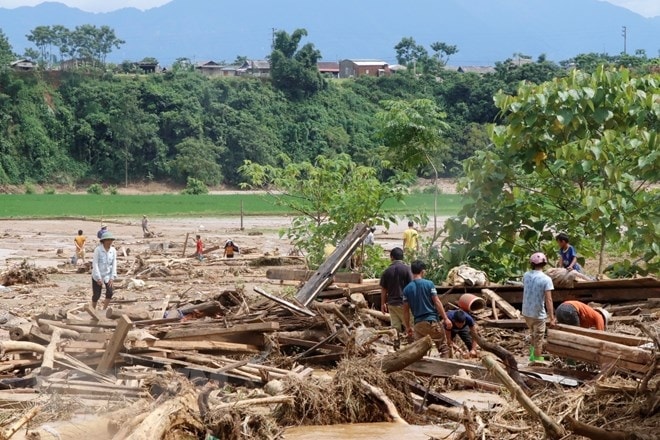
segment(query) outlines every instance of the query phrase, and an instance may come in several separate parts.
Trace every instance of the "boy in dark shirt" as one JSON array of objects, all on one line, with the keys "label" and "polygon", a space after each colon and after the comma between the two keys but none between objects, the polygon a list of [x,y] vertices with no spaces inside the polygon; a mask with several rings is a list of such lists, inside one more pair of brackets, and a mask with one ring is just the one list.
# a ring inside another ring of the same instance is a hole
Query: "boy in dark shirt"
[{"label": "boy in dark shirt", "polygon": [[452,342],[454,337],[458,335],[465,345],[468,350],[471,357],[477,357],[477,348],[476,335],[479,328],[472,317],[461,310],[453,310],[448,312],[447,311],[447,316],[452,323],[452,325],[450,329],[445,328],[446,335],[449,347],[450,347],[450,357],[452,354]]}]

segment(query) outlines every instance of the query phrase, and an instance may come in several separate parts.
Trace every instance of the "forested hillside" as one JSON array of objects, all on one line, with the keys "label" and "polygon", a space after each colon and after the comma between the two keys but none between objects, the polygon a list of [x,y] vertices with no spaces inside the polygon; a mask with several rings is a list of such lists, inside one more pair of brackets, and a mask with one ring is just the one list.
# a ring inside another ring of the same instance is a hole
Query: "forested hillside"
[{"label": "forested hillside", "polygon": [[210,79],[184,69],[149,75],[128,75],[87,71],[58,72],[54,71],[14,72],[8,69],[0,70],[0,184],[21,184],[25,182],[71,184],[96,181],[121,184],[155,180],[183,182],[190,176],[211,184],[237,184],[241,179],[236,170],[246,159],[263,164],[274,163],[281,152],[296,160],[310,159],[320,154],[349,153],[357,163],[376,164],[382,142],[377,136],[376,116],[383,100],[432,98],[446,114],[450,129],[445,133],[450,155],[444,159],[444,176],[461,173],[460,162],[477,150],[488,148],[485,124],[495,121],[498,113],[491,97],[500,89],[513,93],[521,80],[542,82],[565,74],[566,70],[551,62],[541,61],[520,66],[500,62],[494,74],[482,75],[444,71],[431,75],[395,74],[390,77],[349,80],[326,80],[323,88],[313,95],[294,99],[271,85],[270,80],[243,77]]}]

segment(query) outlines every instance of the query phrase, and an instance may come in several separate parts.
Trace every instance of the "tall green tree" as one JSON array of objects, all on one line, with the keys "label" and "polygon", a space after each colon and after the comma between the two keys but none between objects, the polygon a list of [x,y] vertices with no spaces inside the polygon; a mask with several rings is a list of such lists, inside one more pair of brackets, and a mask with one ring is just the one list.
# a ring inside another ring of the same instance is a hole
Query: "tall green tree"
[{"label": "tall green tree", "polygon": [[433,42],[430,46],[434,53],[433,57],[441,66],[445,66],[449,62],[449,57],[459,52],[457,45],[450,45],[444,42],[437,41],[439,42]]},{"label": "tall green tree", "polygon": [[9,64],[13,61],[14,57],[12,47],[7,37],[0,28],[0,70],[7,68]]},{"label": "tall green tree", "polygon": [[389,150],[390,159],[396,164],[406,170],[418,169],[425,164],[433,169],[434,199],[434,241],[438,235],[437,214],[438,184],[439,171],[446,153],[446,144],[443,140],[443,134],[450,126],[443,120],[446,116],[431,99],[417,99],[410,101],[383,101],[384,110],[376,115],[380,125],[380,134]]},{"label": "tall green tree", "polygon": [[289,97],[293,99],[300,99],[313,95],[325,87],[325,82],[318,70],[317,63],[321,58],[321,53],[310,42],[299,48],[300,43],[303,37],[307,36],[307,31],[303,29],[296,29],[291,35],[284,31],[278,31],[275,35],[273,50],[270,57],[271,67],[271,76],[273,84],[276,88],[282,91]]},{"label": "tall green tree", "polygon": [[657,101],[660,91],[657,75],[634,77],[629,70],[611,70],[600,67],[592,74],[574,70],[569,77],[538,85],[524,84],[519,87],[515,96],[499,93],[495,102],[505,118],[505,124],[491,128],[492,149],[480,152],[466,162],[466,177],[462,184],[472,202],[465,205],[458,218],[448,222],[449,242],[466,247],[473,263],[490,268],[494,278],[502,278],[525,267],[528,254],[542,248],[554,254],[553,233],[565,231],[575,238],[580,250],[587,255],[597,254],[599,258],[598,272],[603,273],[605,246],[610,242],[643,259],[649,268],[658,266],[660,235],[657,229],[660,218],[660,194],[648,185],[658,182],[660,166],[660,107]]},{"label": "tall green tree", "polygon": [[428,52],[423,45],[418,44],[413,37],[403,37],[400,42],[395,45],[394,48],[396,52],[396,58],[398,63],[406,66],[410,69],[415,70],[417,66],[424,66],[429,58]]},{"label": "tall green tree", "polygon": [[322,260],[324,246],[328,244],[336,244],[359,223],[366,223],[372,225],[387,225],[395,219],[386,212],[384,205],[386,201],[392,199],[401,201],[405,192],[408,175],[398,174],[384,182],[379,179],[377,168],[358,165],[345,153],[330,157],[320,156],[314,161],[292,162],[285,156],[280,156],[280,166],[264,166],[248,161],[239,169],[245,179],[244,187],[254,187],[267,189],[271,198],[279,205],[284,206],[297,213],[288,231],[288,235],[307,255],[312,264],[319,264]]}]

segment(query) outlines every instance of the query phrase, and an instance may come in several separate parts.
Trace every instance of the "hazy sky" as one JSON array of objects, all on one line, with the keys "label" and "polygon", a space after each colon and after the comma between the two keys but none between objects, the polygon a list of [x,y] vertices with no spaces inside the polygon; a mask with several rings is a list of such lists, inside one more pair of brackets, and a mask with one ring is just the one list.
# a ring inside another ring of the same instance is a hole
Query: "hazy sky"
[{"label": "hazy sky", "polygon": [[[171,0],[54,0],[86,11],[97,12],[104,12],[127,7],[135,7],[143,10],[162,5],[167,3]],[[601,0],[627,8],[640,14],[647,17],[660,16],[660,0]],[[26,6],[35,5],[43,2],[43,0],[0,0],[0,7],[12,8],[20,6]]]}]

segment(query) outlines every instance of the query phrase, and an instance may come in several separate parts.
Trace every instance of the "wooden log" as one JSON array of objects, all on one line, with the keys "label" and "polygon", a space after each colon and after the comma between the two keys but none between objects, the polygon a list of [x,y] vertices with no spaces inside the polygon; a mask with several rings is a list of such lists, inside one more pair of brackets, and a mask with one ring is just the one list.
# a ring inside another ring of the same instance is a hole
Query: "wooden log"
[{"label": "wooden log", "polygon": [[186,251],[190,234],[191,233],[186,233],[186,236],[184,241],[183,248],[181,256],[183,259],[186,255]]},{"label": "wooden log", "polygon": [[124,341],[129,331],[132,327],[132,322],[127,316],[123,316],[119,319],[117,327],[97,367],[97,372],[104,373],[108,372],[113,367],[115,360],[115,358],[124,345]]},{"label": "wooden log", "polygon": [[43,355],[41,367],[40,375],[48,376],[54,372],[54,362],[55,352],[60,341],[62,329],[55,329],[51,337],[51,340],[45,350]]},{"label": "wooden log", "polygon": [[18,341],[25,341],[30,339],[30,335],[33,324],[31,323],[22,324],[9,328],[9,335],[11,340]]},{"label": "wooden log", "polygon": [[631,362],[644,365],[649,364],[653,358],[652,351],[598,339],[593,337],[576,334],[564,331],[550,329],[547,333],[548,342],[564,346],[571,346],[582,349],[583,351],[612,358],[619,358]]},{"label": "wooden log", "polygon": [[223,403],[211,406],[210,408],[214,411],[224,409],[249,407],[279,404],[287,403],[292,404],[294,400],[294,396],[286,395],[280,395],[276,396],[239,400],[234,402]]},{"label": "wooden log", "polygon": [[407,384],[411,393],[424,398],[426,402],[433,404],[437,404],[442,405],[448,407],[459,407],[463,405],[459,402],[423,386],[412,380],[406,380],[406,384]]},{"label": "wooden log", "polygon": [[568,415],[566,419],[569,425],[569,429],[579,436],[583,436],[593,440],[657,440],[657,434],[639,434],[634,432],[612,431],[589,425],[581,422]]},{"label": "wooden log", "polygon": [[340,308],[336,303],[328,302],[314,302],[312,307],[313,307],[320,311],[321,310],[333,313],[344,325],[349,326],[351,325],[351,321],[343,314]]},{"label": "wooden log", "polygon": [[119,319],[122,315],[126,315],[133,321],[141,321],[153,319],[150,313],[146,311],[120,309],[109,307],[106,311],[105,317],[108,319]]},{"label": "wooden log", "polygon": [[34,406],[8,427],[0,430],[0,440],[8,440],[15,434],[27,423],[31,420],[41,411],[42,407],[40,406]]},{"label": "wooden log", "polygon": [[90,331],[94,328],[103,329],[109,329],[114,328],[118,325],[115,321],[104,319],[102,321],[90,320],[65,319],[63,324],[78,327],[92,327],[86,331]]},{"label": "wooden log", "polygon": [[465,370],[459,370],[459,374],[449,378],[450,382],[462,385],[462,386],[485,391],[499,393],[503,391],[503,387],[497,384],[490,382],[471,378],[467,374]]},{"label": "wooden log", "polygon": [[224,307],[217,301],[209,301],[198,304],[192,304],[178,309],[178,312],[184,316],[194,312],[200,312],[208,316],[213,315],[224,310]]},{"label": "wooden log", "polygon": [[[33,325],[30,331],[30,340],[33,342],[48,344],[50,341],[51,336],[48,334],[43,333],[38,326],[34,325]],[[75,338],[70,338],[73,339]]]},{"label": "wooden log", "polygon": [[511,352],[496,344],[486,340],[478,333],[473,335],[473,337],[482,349],[492,353],[502,360],[511,379],[523,390],[527,390],[528,388],[520,374],[515,356]]},{"label": "wooden log", "polygon": [[403,370],[409,365],[423,358],[426,353],[433,347],[433,342],[429,335],[420,339],[400,350],[383,356],[379,361],[381,369],[386,373]]},{"label": "wooden log", "polygon": [[590,337],[606,341],[625,345],[635,347],[639,347],[653,341],[647,338],[638,337],[622,334],[596,330],[562,324],[558,324],[552,329]]},{"label": "wooden log", "polygon": [[499,295],[492,290],[488,289],[482,289],[481,292],[485,299],[493,301],[497,305],[497,309],[501,310],[508,318],[513,319],[519,319],[521,315],[519,311],[512,306]]},{"label": "wooden log", "polygon": [[468,370],[474,376],[481,378],[487,376],[487,370],[482,366],[454,359],[444,359],[426,357],[406,367],[406,370],[413,372],[418,375],[427,376],[435,376],[448,378],[459,374],[460,369]]},{"label": "wooden log", "polygon": [[512,395],[525,409],[528,413],[539,420],[543,426],[547,436],[552,439],[561,439],[565,434],[564,429],[540,409],[525,393],[522,389],[507,373],[491,355],[484,355],[481,360],[484,365],[493,375],[499,379]]},{"label": "wooden log", "polygon": [[30,342],[22,341],[0,341],[0,357],[7,353],[12,352],[17,352],[22,351],[29,352],[33,352],[41,354],[45,351],[45,347],[42,345]]},{"label": "wooden log", "polygon": [[[80,337],[80,333],[78,331],[69,329],[63,327],[70,327],[65,325],[61,327],[46,323],[41,323],[38,328],[41,332],[45,334],[52,335],[55,330],[60,330],[60,334],[62,338],[77,339]],[[85,331],[91,331],[88,327]]]},{"label": "wooden log", "polygon": [[[296,346],[308,349],[316,346],[324,341],[317,342],[301,339],[291,338],[278,335],[278,341],[281,346]],[[344,347],[337,345],[323,344],[322,349],[327,350],[334,353],[344,353]]]},{"label": "wooden log", "polygon": [[[300,269],[276,268],[269,268],[266,273],[266,277],[269,279],[285,281],[307,281],[314,275],[315,271]],[[361,284],[363,280],[362,274],[350,272],[338,272],[333,276],[333,281],[337,283],[350,283]]]},{"label": "wooden log", "polygon": [[384,313],[380,311],[372,309],[360,309],[358,313],[368,315],[376,318],[384,322],[389,324],[390,322],[390,317],[389,313]]},{"label": "wooden log", "polygon": [[352,231],[340,242],[334,252],[325,260],[314,274],[296,294],[296,299],[304,306],[308,306],[324,288],[328,286],[332,281],[333,276],[344,263],[357,249],[369,232],[369,227],[365,224],[361,223],[356,225]]},{"label": "wooden log", "polygon": [[[164,438],[165,434],[169,432],[173,432],[178,429],[189,428],[184,430],[189,432],[194,431],[201,432],[205,432],[204,424],[198,418],[197,396],[195,390],[189,389],[183,391],[181,394],[171,399],[167,400],[153,410],[147,416],[124,440],[151,440]],[[116,440],[120,440],[119,438],[115,437]]]}]

